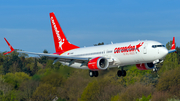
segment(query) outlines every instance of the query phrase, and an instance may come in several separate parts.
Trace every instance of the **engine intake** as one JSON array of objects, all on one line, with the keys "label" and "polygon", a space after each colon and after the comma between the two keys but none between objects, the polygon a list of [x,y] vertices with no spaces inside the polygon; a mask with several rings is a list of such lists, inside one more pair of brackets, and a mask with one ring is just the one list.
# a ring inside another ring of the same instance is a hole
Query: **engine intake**
[{"label": "engine intake", "polygon": [[154,68],[154,64],[152,63],[143,63],[141,64],[136,64],[136,67],[140,70],[146,70],[153,69]]},{"label": "engine intake", "polygon": [[108,60],[106,58],[102,57],[97,57],[93,59],[91,59],[88,63],[88,68],[91,70],[104,70],[108,68],[109,64]]}]

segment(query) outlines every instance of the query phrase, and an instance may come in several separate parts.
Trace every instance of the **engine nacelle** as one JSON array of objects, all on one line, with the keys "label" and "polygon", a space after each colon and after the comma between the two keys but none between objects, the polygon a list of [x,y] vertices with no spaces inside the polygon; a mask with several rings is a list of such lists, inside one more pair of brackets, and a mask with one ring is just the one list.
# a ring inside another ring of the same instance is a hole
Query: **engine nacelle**
[{"label": "engine nacelle", "polygon": [[136,67],[140,70],[146,70],[153,69],[154,68],[154,64],[152,63],[143,63],[141,64],[136,64]]},{"label": "engine nacelle", "polygon": [[88,68],[91,70],[95,70],[93,71],[98,70],[104,70],[108,68],[109,64],[108,60],[106,58],[102,57],[97,57],[93,59],[91,59],[88,63]]}]

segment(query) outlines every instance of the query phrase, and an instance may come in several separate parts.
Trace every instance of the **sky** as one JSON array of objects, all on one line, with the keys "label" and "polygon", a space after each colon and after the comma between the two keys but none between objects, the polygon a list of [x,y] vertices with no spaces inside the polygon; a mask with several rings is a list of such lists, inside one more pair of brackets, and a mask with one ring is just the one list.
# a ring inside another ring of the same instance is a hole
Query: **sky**
[{"label": "sky", "polygon": [[168,42],[174,37],[176,38],[176,45],[180,47],[180,5],[179,7],[180,1],[178,0],[35,0],[0,0],[0,52],[9,51],[9,48],[4,40],[4,36],[15,49],[21,49],[25,51],[36,52],[42,52],[45,48],[50,54],[55,52],[54,44],[50,22],[49,13],[54,12],[61,26],[63,31],[70,42],[80,47],[88,46],[92,46],[100,42],[104,42],[105,44],[118,43],[130,41],[143,40],[154,40],[160,42],[165,45]]}]

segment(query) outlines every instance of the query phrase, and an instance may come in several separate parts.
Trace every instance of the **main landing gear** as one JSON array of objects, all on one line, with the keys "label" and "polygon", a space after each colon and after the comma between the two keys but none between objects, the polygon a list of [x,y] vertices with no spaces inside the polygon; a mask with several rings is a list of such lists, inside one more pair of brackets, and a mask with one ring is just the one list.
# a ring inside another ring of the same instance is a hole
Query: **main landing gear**
[{"label": "main landing gear", "polygon": [[89,76],[91,77],[96,76],[94,77],[98,77],[98,71],[93,71],[89,70]]},{"label": "main landing gear", "polygon": [[124,76],[123,77],[127,76],[126,75],[126,71],[122,69],[124,68],[122,66],[120,71],[119,69],[117,73],[118,77]]}]

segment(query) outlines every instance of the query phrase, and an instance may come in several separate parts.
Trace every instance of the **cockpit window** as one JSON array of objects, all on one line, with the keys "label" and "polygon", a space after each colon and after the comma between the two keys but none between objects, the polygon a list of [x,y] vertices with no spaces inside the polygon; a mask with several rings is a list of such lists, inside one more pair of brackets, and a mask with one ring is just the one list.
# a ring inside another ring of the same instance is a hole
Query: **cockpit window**
[{"label": "cockpit window", "polygon": [[163,45],[152,45],[153,48],[160,47],[166,47]]}]

